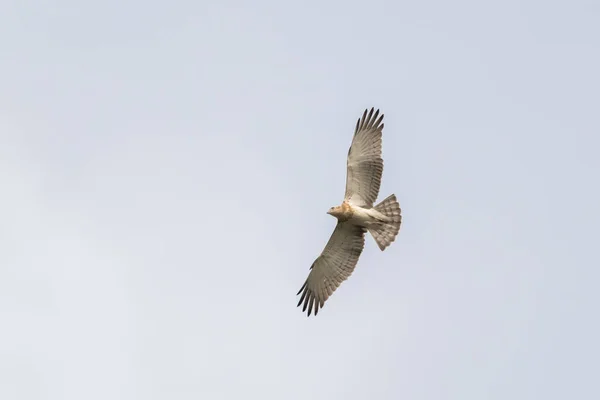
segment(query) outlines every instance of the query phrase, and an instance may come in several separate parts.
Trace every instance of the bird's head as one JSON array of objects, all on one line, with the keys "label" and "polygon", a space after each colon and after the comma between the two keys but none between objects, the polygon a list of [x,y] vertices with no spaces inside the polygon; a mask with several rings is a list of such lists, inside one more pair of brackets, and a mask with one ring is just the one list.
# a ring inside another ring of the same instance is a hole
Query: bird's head
[{"label": "bird's head", "polygon": [[338,217],[336,216],[340,215],[340,207],[338,206],[334,207],[331,207],[327,212],[327,214],[331,215],[335,217]]}]

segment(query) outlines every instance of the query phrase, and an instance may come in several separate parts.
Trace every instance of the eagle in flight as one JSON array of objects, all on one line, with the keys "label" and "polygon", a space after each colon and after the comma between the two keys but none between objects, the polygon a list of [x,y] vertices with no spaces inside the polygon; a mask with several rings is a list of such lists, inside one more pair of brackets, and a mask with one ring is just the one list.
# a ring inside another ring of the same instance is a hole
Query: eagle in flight
[{"label": "eagle in flight", "polygon": [[315,315],[333,293],[353,272],[364,247],[366,231],[370,232],[381,251],[385,250],[395,239],[400,229],[402,219],[400,206],[393,193],[374,207],[379,191],[383,169],[382,146],[383,115],[371,108],[371,110],[365,110],[362,117],[358,119],[347,159],[347,170],[345,196],[341,205],[329,209],[328,213],[337,219],[337,224],[325,248],[310,268],[310,273],[297,295],[302,294],[297,306],[303,305],[302,311],[310,316],[313,311]]}]

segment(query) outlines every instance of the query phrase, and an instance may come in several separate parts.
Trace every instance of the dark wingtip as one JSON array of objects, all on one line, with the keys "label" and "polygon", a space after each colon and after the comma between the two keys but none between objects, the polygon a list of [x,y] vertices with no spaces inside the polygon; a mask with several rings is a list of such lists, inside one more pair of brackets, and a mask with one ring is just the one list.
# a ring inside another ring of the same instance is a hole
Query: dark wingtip
[{"label": "dark wingtip", "polygon": [[380,108],[376,109],[372,106],[371,109],[366,108],[362,116],[357,122],[355,130],[355,134],[360,130],[366,127],[371,128],[374,126],[379,126],[379,125],[383,119],[384,114],[380,114]]},{"label": "dark wingtip", "polygon": [[307,285],[307,281],[305,281],[305,282],[297,293],[298,296],[303,290],[306,286]]},{"label": "dark wingtip", "polygon": [[[306,301],[304,300],[307,299],[306,294],[307,296],[307,291],[304,291],[304,292],[301,297],[299,301],[297,306],[300,306],[301,303]],[[306,303],[305,306],[303,307],[306,307]]]},{"label": "dark wingtip", "polygon": [[369,125],[372,119],[373,114],[374,110],[374,108],[372,107],[369,113],[368,118],[368,122],[367,126]]}]

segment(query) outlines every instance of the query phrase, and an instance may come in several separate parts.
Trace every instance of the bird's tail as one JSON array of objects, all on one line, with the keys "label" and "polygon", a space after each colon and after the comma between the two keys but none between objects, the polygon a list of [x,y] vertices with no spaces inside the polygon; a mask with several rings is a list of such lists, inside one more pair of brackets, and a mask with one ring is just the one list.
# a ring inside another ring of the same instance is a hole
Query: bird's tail
[{"label": "bird's tail", "polygon": [[400,206],[393,193],[373,208],[390,219],[389,221],[380,223],[369,228],[369,231],[375,240],[381,251],[385,250],[395,239],[400,229],[402,219]]}]

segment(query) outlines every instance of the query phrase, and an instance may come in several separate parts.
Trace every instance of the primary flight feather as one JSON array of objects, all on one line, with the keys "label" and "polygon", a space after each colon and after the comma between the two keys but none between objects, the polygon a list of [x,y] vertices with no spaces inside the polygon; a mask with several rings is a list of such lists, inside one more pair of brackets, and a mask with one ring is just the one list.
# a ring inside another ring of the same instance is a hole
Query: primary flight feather
[{"label": "primary flight feather", "polygon": [[364,247],[365,233],[369,231],[382,251],[386,249],[395,239],[399,232],[402,219],[400,207],[394,193],[373,207],[379,193],[383,169],[382,146],[383,115],[371,108],[364,111],[362,118],[358,119],[351,145],[348,152],[345,196],[342,205],[330,208],[327,213],[337,218],[337,224],[323,251],[312,264],[308,277],[297,294],[301,296],[297,306],[303,305],[302,311],[310,316],[313,311],[315,315],[342,282],[352,274]]}]

